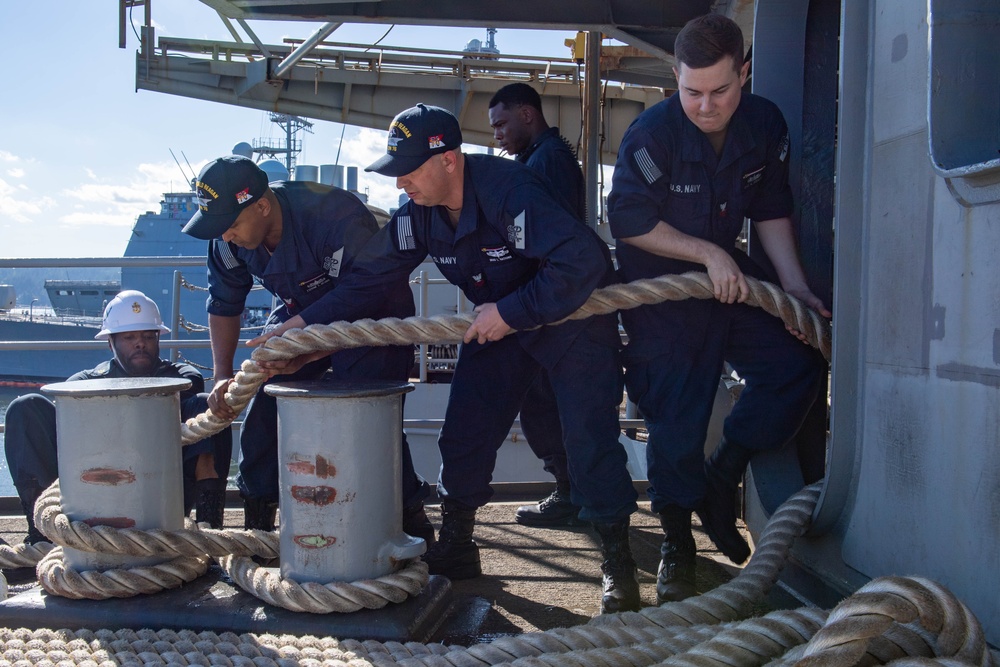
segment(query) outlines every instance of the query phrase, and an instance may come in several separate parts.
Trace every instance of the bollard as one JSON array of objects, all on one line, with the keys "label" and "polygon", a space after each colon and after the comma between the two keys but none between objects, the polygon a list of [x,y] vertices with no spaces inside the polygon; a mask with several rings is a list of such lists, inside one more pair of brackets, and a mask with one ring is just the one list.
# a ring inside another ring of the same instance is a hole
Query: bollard
[{"label": "bollard", "polygon": [[[63,511],[71,520],[122,528],[178,530],[183,527],[183,472],[180,439],[180,415],[179,392],[192,386],[189,380],[168,378],[123,378],[83,380],[45,385],[41,390],[55,400],[58,440],[58,466]],[[64,547],[64,559],[67,566],[77,570],[99,570],[145,566],[169,560],[161,557],[140,558],[113,554],[98,554]]]},{"label": "bollard", "polygon": [[419,556],[427,548],[423,540],[402,533],[401,481],[402,395],[414,389],[413,384],[392,382],[337,384],[312,382],[270,384],[264,390],[277,399],[278,416],[280,576],[300,582],[354,581],[386,575],[399,568],[402,561]]}]

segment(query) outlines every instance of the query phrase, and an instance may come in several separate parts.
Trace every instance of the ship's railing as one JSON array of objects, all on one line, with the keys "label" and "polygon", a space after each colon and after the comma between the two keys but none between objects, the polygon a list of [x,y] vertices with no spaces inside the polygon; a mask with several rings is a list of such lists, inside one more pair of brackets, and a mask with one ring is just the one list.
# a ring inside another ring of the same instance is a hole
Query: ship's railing
[{"label": "ship's railing", "polygon": [[[0,258],[0,268],[100,268],[143,267],[183,267],[204,268],[207,260],[206,256],[138,256],[134,257],[50,258]],[[447,310],[454,312],[466,312],[470,306],[463,293],[443,278],[432,278],[427,269],[421,269],[410,281],[417,286],[417,314],[425,317],[434,314],[429,290],[431,286],[448,286],[455,292],[454,309],[448,305]],[[183,278],[179,271],[175,271],[171,294],[173,302],[170,338],[161,339],[160,347],[171,350],[171,360],[176,361],[179,357],[178,351],[182,349],[207,349],[210,345],[209,339],[179,339],[181,320],[179,309],[180,290]],[[0,342],[0,351],[27,350],[46,350],[53,351],[104,349],[108,344],[103,341],[59,340],[51,341],[13,340]],[[419,350],[418,374],[421,381],[427,381],[430,375],[436,373],[451,373],[458,355],[447,351],[445,346],[420,345]],[[421,266],[433,267],[433,261],[427,258]]]}]

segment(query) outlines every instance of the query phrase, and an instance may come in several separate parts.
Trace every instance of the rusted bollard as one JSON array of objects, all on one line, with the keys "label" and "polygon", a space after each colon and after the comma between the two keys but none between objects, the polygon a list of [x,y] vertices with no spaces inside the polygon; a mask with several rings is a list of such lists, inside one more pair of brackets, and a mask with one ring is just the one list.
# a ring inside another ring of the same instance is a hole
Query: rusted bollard
[{"label": "rusted bollard", "polygon": [[[122,378],[85,380],[44,385],[41,391],[55,400],[58,441],[58,466],[63,511],[71,520],[122,528],[178,530],[183,527],[183,473],[180,440],[180,415],[179,392],[190,387],[189,380],[162,378]],[[163,562],[163,557],[139,558],[113,554],[98,554],[63,548],[66,565],[76,570],[100,570],[143,566]]]},{"label": "rusted bollard", "polygon": [[353,581],[383,576],[397,569],[401,561],[419,556],[427,548],[423,541],[402,532],[401,484],[402,395],[414,389],[409,383],[334,384],[314,382],[268,384],[264,391],[277,398],[278,418],[280,563],[282,577],[301,582]]}]

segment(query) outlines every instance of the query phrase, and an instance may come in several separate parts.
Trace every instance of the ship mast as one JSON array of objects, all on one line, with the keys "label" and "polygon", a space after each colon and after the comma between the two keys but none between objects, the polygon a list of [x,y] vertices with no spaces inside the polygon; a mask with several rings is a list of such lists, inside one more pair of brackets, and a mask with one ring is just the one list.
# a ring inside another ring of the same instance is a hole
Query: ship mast
[{"label": "ship mast", "polygon": [[284,157],[285,166],[289,174],[292,174],[296,158],[302,147],[301,141],[297,136],[301,131],[312,133],[313,123],[299,116],[270,112],[269,119],[283,130],[285,136],[284,145],[269,145],[270,141],[262,138],[253,145],[253,152],[262,156],[276,159],[280,156]]}]

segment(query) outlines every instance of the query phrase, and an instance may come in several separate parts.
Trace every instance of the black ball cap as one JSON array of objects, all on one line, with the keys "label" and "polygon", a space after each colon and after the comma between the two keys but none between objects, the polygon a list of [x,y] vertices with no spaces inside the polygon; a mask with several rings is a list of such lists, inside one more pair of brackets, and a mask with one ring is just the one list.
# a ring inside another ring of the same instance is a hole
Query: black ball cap
[{"label": "black ball cap", "polygon": [[375,172],[386,176],[395,177],[403,176],[416,170],[433,155],[460,147],[463,141],[459,123],[453,114],[442,108],[421,103],[399,113],[393,120],[389,129],[386,154],[366,168],[366,172]]},{"label": "black ball cap", "polygon": [[242,156],[231,155],[216,159],[204,167],[196,182],[196,187],[199,209],[182,229],[184,233],[200,239],[208,240],[220,237],[229,229],[243,210],[263,196],[269,186],[266,173],[250,159]]}]

